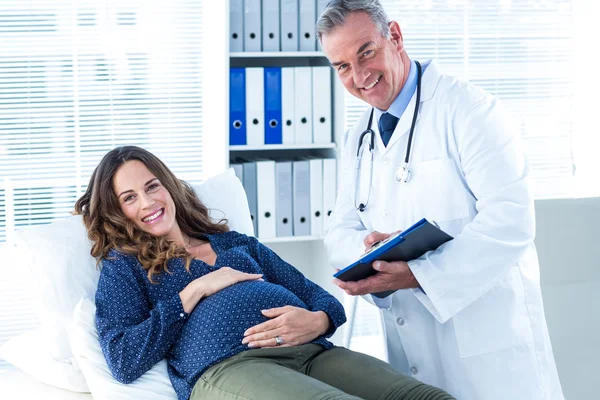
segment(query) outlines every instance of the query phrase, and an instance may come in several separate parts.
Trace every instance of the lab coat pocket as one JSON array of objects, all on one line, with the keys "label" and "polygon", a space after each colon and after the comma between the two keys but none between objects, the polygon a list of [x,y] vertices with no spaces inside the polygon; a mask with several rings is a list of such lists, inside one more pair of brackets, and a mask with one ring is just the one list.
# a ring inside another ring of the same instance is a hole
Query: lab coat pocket
[{"label": "lab coat pocket", "polygon": [[422,184],[415,185],[416,191],[414,200],[416,209],[422,209],[422,216],[430,220],[438,222],[461,219],[469,217],[469,204],[467,198],[465,189],[455,165],[452,160],[448,158],[433,160],[415,163],[411,166],[413,180]]},{"label": "lab coat pocket", "polygon": [[454,316],[453,320],[459,354],[461,358],[471,357],[490,353],[518,346],[526,346],[532,343],[532,332],[527,310],[526,299],[524,293],[524,289],[518,266],[513,266],[498,284],[464,309]]}]

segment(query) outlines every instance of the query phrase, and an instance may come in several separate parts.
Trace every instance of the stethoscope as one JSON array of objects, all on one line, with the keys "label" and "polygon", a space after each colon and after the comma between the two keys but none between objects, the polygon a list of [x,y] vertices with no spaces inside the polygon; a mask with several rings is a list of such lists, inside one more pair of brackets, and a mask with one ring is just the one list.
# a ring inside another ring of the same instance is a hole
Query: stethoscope
[{"label": "stethoscope", "polygon": [[[367,129],[363,131],[359,137],[357,153],[356,182],[355,188],[354,205],[358,211],[363,212],[369,202],[373,172],[373,155],[375,144],[375,133],[372,129],[372,125],[374,113],[374,108],[372,108],[368,122]],[[401,183],[409,183],[411,176],[411,171],[409,167],[409,159],[413,136],[420,104],[421,84],[421,79],[422,71],[420,63],[415,60],[417,68],[417,80],[416,101],[406,150],[404,163],[396,170],[395,177],[396,182]],[[360,169],[363,151],[363,140],[366,134],[370,134],[369,151],[371,156],[368,191],[366,202],[356,205],[357,195],[359,191],[360,177]]]}]

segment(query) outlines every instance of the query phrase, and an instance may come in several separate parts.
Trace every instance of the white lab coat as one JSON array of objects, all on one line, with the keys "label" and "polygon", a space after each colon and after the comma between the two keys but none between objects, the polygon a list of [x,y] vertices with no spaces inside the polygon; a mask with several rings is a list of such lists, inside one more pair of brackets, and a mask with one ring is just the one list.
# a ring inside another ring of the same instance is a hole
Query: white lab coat
[{"label": "white lab coat", "polygon": [[[378,303],[384,320],[388,359],[392,365],[422,381],[443,388],[460,400],[554,400],[563,398],[545,320],[540,287],[538,259],[534,245],[535,225],[533,199],[528,183],[529,172],[519,134],[497,99],[472,86],[442,74],[434,61],[428,63],[422,78],[421,104],[410,155],[411,181],[404,185],[394,181],[395,171],[403,163],[416,96],[412,98],[387,147],[383,147],[374,118],[375,145],[372,186],[366,209],[362,214],[355,209],[356,156],[358,138],[367,125],[370,108],[346,135],[343,146],[340,183],[337,202],[325,241],[333,268],[342,268],[354,261],[364,250],[363,239],[370,231],[391,232],[408,227],[424,217],[435,222],[455,239],[408,264],[423,289],[400,290]],[[365,149],[361,169],[362,189],[357,204],[366,200],[370,158],[369,152]]]}]

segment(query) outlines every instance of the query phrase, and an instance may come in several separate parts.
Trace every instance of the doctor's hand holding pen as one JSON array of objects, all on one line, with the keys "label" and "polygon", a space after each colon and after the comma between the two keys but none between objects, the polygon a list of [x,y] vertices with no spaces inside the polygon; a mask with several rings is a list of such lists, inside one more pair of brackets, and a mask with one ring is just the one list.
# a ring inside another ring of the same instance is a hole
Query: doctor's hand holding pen
[{"label": "doctor's hand holding pen", "polygon": [[375,246],[381,242],[396,234],[401,232],[403,230],[399,230],[391,233],[384,233],[376,231],[371,232],[370,234],[365,237],[364,242],[365,248],[365,252],[369,251]]},{"label": "doctor's hand holding pen", "polygon": [[[421,287],[406,262],[402,261],[393,262],[377,261],[373,263],[373,268],[379,272],[363,280],[346,282],[336,279],[332,282],[350,295],[362,295],[400,289],[416,288]],[[365,247],[365,251],[369,251],[374,246],[397,233],[402,232],[399,230],[391,233],[385,233],[374,231],[365,237],[364,241]]]}]

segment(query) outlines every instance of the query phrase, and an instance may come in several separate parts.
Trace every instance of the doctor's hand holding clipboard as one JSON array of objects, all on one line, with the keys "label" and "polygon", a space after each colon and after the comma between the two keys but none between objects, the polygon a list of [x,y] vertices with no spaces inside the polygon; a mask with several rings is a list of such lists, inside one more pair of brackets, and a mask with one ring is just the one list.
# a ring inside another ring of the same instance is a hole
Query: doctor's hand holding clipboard
[{"label": "doctor's hand holding clipboard", "polygon": [[[364,279],[356,281],[343,281],[335,278],[334,283],[349,295],[363,295],[382,292],[393,291],[401,289],[418,288],[419,284],[405,261],[376,261],[371,265],[377,273]],[[365,253],[370,250],[373,246],[387,239],[399,231],[391,233],[385,233],[374,231],[364,238]]]},{"label": "doctor's hand holding clipboard", "polygon": [[366,236],[364,240],[366,251],[359,259],[334,275],[336,279],[334,283],[351,295],[360,295],[371,294],[379,298],[385,298],[397,290],[402,289],[421,288],[417,280],[407,263],[422,256],[429,251],[438,249],[443,244],[453,239],[450,235],[442,231],[435,222],[431,223],[424,218],[419,221],[404,231],[400,230],[390,234],[375,231]]}]

